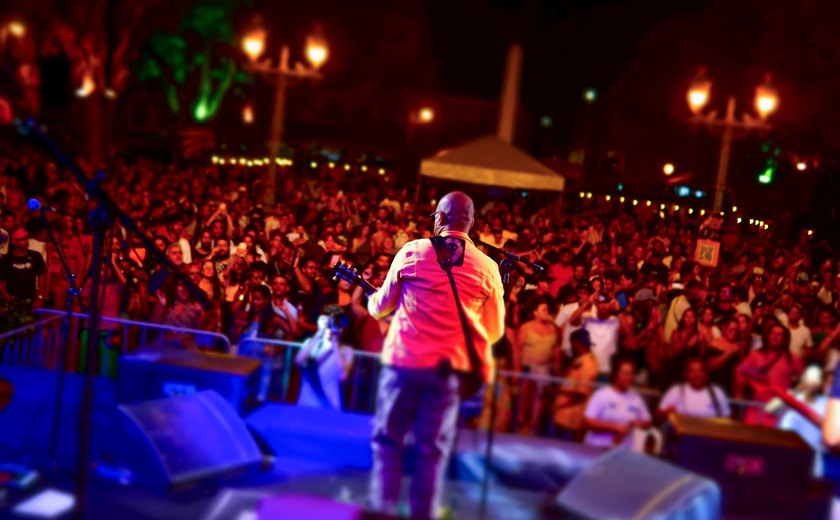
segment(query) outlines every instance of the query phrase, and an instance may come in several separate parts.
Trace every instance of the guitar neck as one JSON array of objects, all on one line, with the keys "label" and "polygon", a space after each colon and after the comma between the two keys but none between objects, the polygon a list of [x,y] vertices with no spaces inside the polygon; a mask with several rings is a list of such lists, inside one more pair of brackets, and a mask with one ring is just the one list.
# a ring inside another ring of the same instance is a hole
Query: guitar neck
[{"label": "guitar neck", "polygon": [[359,278],[355,284],[362,288],[366,296],[370,296],[378,290],[364,279]]},{"label": "guitar neck", "polygon": [[769,381],[765,374],[760,374],[755,371],[747,371],[741,375],[747,380],[759,385],[762,385],[768,389],[787,406],[797,412],[814,425],[821,429],[824,419],[806,404],[798,399],[786,389]]}]

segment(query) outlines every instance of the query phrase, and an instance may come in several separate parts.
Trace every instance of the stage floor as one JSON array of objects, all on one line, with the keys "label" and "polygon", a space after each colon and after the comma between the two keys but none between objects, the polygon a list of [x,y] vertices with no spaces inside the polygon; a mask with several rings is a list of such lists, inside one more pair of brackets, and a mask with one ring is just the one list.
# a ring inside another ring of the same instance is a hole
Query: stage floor
[{"label": "stage floor", "polygon": [[[256,518],[247,515],[248,496],[289,494],[323,498],[364,505],[369,473],[362,470],[351,470],[323,472],[324,468],[301,461],[278,458],[273,469],[233,480],[212,488],[205,487],[164,496],[136,487],[126,487],[99,479],[92,481],[86,518],[96,519],[155,520],[214,520],[209,514],[216,498],[225,493],[241,498],[242,508],[237,515],[226,518]],[[545,498],[544,494],[511,489],[491,483],[486,518],[496,520],[527,520],[539,518],[539,507]],[[481,485],[477,483],[454,481],[447,481],[444,503],[452,510],[455,519],[475,519],[479,517]],[[70,479],[53,479],[54,488],[69,489]],[[25,518],[6,511],[4,518]],[[71,513],[58,518],[73,518]]]}]

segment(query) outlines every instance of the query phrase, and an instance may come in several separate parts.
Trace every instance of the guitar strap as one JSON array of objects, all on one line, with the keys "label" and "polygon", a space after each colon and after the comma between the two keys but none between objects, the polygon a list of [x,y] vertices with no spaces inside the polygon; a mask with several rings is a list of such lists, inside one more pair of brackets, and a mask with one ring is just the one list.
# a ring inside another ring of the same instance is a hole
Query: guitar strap
[{"label": "guitar strap", "polygon": [[460,300],[452,271],[452,266],[462,266],[464,261],[465,240],[454,237],[447,237],[435,236],[430,238],[436,253],[438,261],[442,269],[447,273],[465,337],[470,365],[470,373],[481,376],[481,360],[473,341],[469,328],[467,317]]}]

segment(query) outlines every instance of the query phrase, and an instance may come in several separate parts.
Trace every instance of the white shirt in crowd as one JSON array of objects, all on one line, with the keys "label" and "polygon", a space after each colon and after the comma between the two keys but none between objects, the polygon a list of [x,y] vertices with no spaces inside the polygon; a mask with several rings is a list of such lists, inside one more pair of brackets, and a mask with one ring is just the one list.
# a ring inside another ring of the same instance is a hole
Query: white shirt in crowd
[{"label": "white shirt in crowd", "polygon": [[[570,316],[580,307],[579,302],[574,302],[562,306],[555,319],[555,325],[563,330],[561,346],[562,352],[568,357],[572,357],[570,337],[573,332],[580,329],[582,326],[575,326],[569,323]],[[596,312],[594,308],[591,308],[583,314],[583,319],[590,317],[596,317]]]},{"label": "white shirt in crowd", "polygon": [[[637,392],[632,389],[622,393],[611,386],[606,386],[594,392],[587,403],[584,415],[588,419],[628,425],[632,420],[645,421],[651,420],[651,416],[643,399]],[[586,435],[584,442],[589,445],[601,447],[612,447],[614,443],[614,433],[589,431]],[[621,446],[632,447],[632,435],[627,435],[622,442]]]},{"label": "white shirt in crowd", "polygon": [[275,305],[272,301],[272,307],[275,313],[288,320],[288,321],[295,322],[298,320],[298,310],[289,300],[285,300],[280,306]]},{"label": "white shirt in crowd", "polygon": [[[697,390],[686,383],[681,383],[671,387],[662,398],[659,404],[659,410],[665,410],[673,406],[678,414],[701,418],[730,417],[730,409],[727,395],[719,386],[713,385]],[[714,392],[719,408],[718,413],[710,392]]]},{"label": "white shirt in crowd", "polygon": [[790,351],[800,357],[805,353],[805,350],[814,346],[810,328],[801,324],[796,328],[792,328],[788,325],[791,334]]},{"label": "white shirt in crowd", "polygon": [[599,372],[603,374],[610,373],[610,364],[612,356],[616,352],[618,345],[620,323],[618,317],[614,316],[602,320],[596,317],[588,316],[583,319],[583,328],[588,331],[591,343],[591,350],[598,361],[599,365]]}]

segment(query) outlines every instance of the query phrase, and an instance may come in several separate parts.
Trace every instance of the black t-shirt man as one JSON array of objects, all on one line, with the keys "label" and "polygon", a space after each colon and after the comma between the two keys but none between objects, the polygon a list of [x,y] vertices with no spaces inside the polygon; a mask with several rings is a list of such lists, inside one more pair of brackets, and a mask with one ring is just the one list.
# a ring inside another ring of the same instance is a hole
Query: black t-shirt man
[{"label": "black t-shirt man", "polygon": [[33,300],[37,293],[37,286],[36,281],[38,276],[45,276],[46,268],[43,258],[38,252],[28,250],[21,256],[12,252],[0,258],[0,281],[4,281],[9,295],[20,300]]}]

